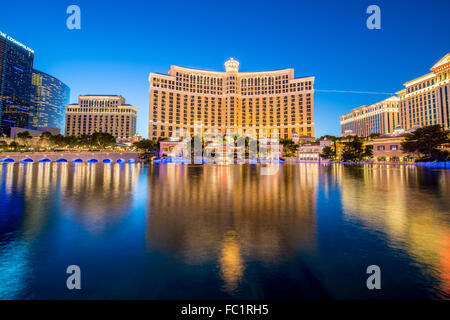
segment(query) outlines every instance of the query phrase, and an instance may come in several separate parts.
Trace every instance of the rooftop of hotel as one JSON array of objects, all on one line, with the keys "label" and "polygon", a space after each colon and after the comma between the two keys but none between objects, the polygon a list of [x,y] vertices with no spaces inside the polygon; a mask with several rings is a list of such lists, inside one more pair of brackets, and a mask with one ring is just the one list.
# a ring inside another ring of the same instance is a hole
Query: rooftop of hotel
[{"label": "rooftop of hotel", "polygon": [[239,72],[239,62],[232,58],[225,62],[225,71],[219,71],[188,67],[175,65],[171,65],[171,67],[168,74],[161,73],[157,72],[150,73],[150,75],[155,74],[153,75],[169,76],[167,77],[173,76],[173,72],[179,71],[192,72],[204,73],[212,75],[221,76],[225,76],[229,72],[238,72],[239,76],[246,75],[255,75],[270,74],[285,73],[289,73],[291,77],[289,78],[294,79],[315,78],[314,76],[310,76],[294,77],[294,68],[288,68],[271,70],[253,71]]},{"label": "rooftop of hotel", "polygon": [[82,94],[84,95],[80,95],[80,97],[123,97],[120,95],[114,95],[98,94]]}]

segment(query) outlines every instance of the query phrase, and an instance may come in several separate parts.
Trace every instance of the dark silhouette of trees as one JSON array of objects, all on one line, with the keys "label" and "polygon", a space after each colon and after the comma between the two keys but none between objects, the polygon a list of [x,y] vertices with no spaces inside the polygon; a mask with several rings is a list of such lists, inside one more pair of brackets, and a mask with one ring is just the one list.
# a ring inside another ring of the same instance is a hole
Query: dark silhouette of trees
[{"label": "dark silhouette of trees", "polygon": [[444,130],[442,126],[438,125],[434,125],[430,126],[422,127],[406,135],[405,140],[401,145],[403,150],[408,153],[417,153],[422,156],[419,160],[424,161],[432,161],[436,160],[441,161],[447,161],[449,158],[449,152],[440,149],[441,146],[450,143],[449,133]]}]

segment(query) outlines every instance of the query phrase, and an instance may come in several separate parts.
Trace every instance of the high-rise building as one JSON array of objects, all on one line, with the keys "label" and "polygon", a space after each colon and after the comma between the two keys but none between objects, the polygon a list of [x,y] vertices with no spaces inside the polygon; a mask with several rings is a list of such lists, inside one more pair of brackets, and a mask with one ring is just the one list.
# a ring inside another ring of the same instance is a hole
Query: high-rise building
[{"label": "high-rise building", "polygon": [[433,66],[430,73],[405,83],[405,88],[397,93],[400,99],[399,107],[400,113],[400,124],[406,130],[419,126],[423,126],[439,124],[448,130],[450,122],[450,54],[449,52]]},{"label": "high-rise building", "polygon": [[405,83],[405,88],[398,92],[396,96],[370,106],[363,106],[355,109],[351,112],[340,117],[341,123],[341,131],[343,135],[350,133],[365,136],[375,133],[387,134],[392,133],[394,128],[398,125],[405,130],[409,130],[414,128],[438,124],[448,130],[450,123],[450,53],[448,53],[433,66],[430,73]]},{"label": "high-rise building", "polygon": [[350,112],[340,117],[341,129],[341,134],[343,135],[352,134],[365,137],[375,133],[386,134],[392,133],[399,123],[399,115],[398,106],[399,98],[394,96],[380,102],[370,105],[365,105],[354,109]]},{"label": "high-rise building", "polygon": [[225,72],[211,71],[172,66],[167,74],[150,73],[149,138],[155,140],[161,137],[169,137],[173,135],[187,133],[191,135],[198,134],[198,126],[201,126],[202,134],[207,130],[219,130],[223,135],[229,130],[236,133],[241,134],[251,128],[258,136],[277,128],[280,134],[280,138],[290,138],[302,136],[314,136],[314,77],[294,78],[294,69],[286,69],[270,71],[250,72],[239,72],[239,63],[232,58],[225,63]]},{"label": "high-rise building", "polygon": [[32,82],[33,94],[34,94],[32,108],[32,120],[30,124],[35,127],[51,127],[58,128],[63,132],[65,125],[65,109],[67,104],[69,104],[70,95],[70,91],[69,87],[59,80],[43,72],[37,70],[33,70]]},{"label": "high-rise building", "polygon": [[25,127],[29,125],[31,109],[32,90],[31,85],[34,55],[34,51],[11,37],[0,31],[0,123],[0,134],[10,135],[10,127]]},{"label": "high-rise building", "polygon": [[115,95],[85,95],[79,97],[78,104],[71,104],[66,107],[65,136],[91,134],[98,132],[109,133],[118,138],[123,138],[132,139],[136,132],[136,128],[137,108],[125,103],[125,99],[121,96]]}]

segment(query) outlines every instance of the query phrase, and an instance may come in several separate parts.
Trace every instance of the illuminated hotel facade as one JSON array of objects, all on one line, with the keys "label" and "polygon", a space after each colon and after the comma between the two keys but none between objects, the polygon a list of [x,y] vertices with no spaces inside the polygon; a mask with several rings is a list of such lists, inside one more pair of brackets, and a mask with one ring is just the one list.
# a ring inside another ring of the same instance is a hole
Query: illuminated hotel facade
[{"label": "illuminated hotel facade", "polygon": [[399,123],[399,113],[398,106],[399,98],[394,96],[380,102],[370,105],[366,105],[353,109],[351,112],[340,117],[341,123],[341,134],[344,135],[348,133],[360,136],[368,136],[375,133],[386,134],[392,133]]},{"label": "illuminated hotel facade", "polygon": [[405,88],[397,93],[400,99],[399,107],[401,126],[406,130],[419,126],[425,126],[439,124],[448,130],[450,122],[450,53],[448,53],[431,68],[431,72],[418,78],[405,83]]},{"label": "illuminated hotel facade", "polygon": [[278,128],[281,138],[291,138],[297,136],[314,136],[314,77],[294,78],[294,69],[285,69],[272,71],[250,72],[239,72],[239,62],[232,58],[225,63],[225,72],[220,72],[194,69],[177,66],[172,66],[167,74],[150,73],[149,139],[167,138],[179,134],[201,135],[207,130],[213,130],[226,134],[228,130],[240,135],[252,128],[257,136]]},{"label": "illuminated hotel facade", "polygon": [[85,134],[90,135],[96,132],[109,133],[117,138],[132,139],[136,132],[136,128],[137,108],[125,103],[125,99],[121,96],[113,95],[88,95],[84,96],[79,96],[79,103],[68,105],[66,109],[66,113],[65,132],[66,136],[77,136]]},{"label": "illuminated hotel facade", "polygon": [[12,127],[18,127],[23,128],[29,125],[32,114],[32,78],[34,59],[34,51],[11,37],[0,31],[0,135],[5,134],[9,136]]},{"label": "illuminated hotel facade", "polygon": [[370,106],[363,106],[355,109],[351,112],[340,117],[342,135],[352,133],[361,136],[367,136],[372,133],[391,134],[397,125],[406,130],[410,130],[419,127],[438,124],[447,129],[449,128],[450,120],[450,53],[448,53],[433,66],[430,73],[405,83],[405,88],[398,92],[396,96]]},{"label": "illuminated hotel facade", "polygon": [[53,127],[64,131],[65,113],[66,104],[69,104],[70,94],[70,88],[60,80],[43,72],[37,70],[33,70],[32,82],[33,96],[32,94],[33,108],[33,116],[32,123],[33,127]]}]

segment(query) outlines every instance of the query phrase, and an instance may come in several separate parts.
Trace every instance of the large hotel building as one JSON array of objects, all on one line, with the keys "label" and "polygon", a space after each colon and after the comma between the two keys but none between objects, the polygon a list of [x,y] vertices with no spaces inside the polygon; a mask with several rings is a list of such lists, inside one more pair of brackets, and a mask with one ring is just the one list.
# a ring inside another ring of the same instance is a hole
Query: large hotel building
[{"label": "large hotel building", "polygon": [[425,75],[405,83],[405,88],[397,93],[400,99],[399,108],[401,122],[400,124],[406,131],[416,126],[423,126],[439,124],[448,130],[450,121],[450,52],[430,68],[431,72]]},{"label": "large hotel building", "polygon": [[33,106],[32,110],[33,112],[32,123],[33,127],[52,127],[57,128],[63,131],[65,127],[65,110],[70,98],[70,88],[61,81],[54,77],[38,70],[33,70],[32,81],[32,87],[33,91],[32,98]]},{"label": "large hotel building", "polygon": [[[258,136],[273,129],[278,129],[282,138],[291,138],[297,136],[314,136],[314,104],[313,100],[314,90],[314,77],[294,78],[294,69],[254,72],[239,72],[239,63],[232,58],[225,63],[225,72],[220,72],[194,69],[177,66],[172,66],[167,74],[151,73],[149,77],[150,87],[149,138],[155,140],[161,137],[169,137],[173,135],[186,133],[193,135],[211,129],[220,130],[224,135],[228,130],[240,134],[251,128]],[[200,125],[202,129],[195,129]]]},{"label": "large hotel building", "polygon": [[352,110],[350,113],[341,116],[341,133],[344,135],[348,133],[355,134],[359,136],[368,136],[374,133],[388,134],[393,132],[398,125],[399,121],[398,103],[399,99],[395,96],[374,104],[362,106]]},{"label": "large hotel building", "polygon": [[72,104],[67,106],[66,113],[65,132],[66,136],[77,136],[85,134],[88,135],[98,132],[110,133],[117,138],[130,139],[136,134],[136,128],[137,108],[125,103],[125,99],[121,96],[113,95],[114,96],[96,95],[88,95],[84,96],[79,96],[78,104]]},{"label": "large hotel building", "polygon": [[388,134],[393,133],[394,128],[398,126],[408,130],[418,127],[439,124],[448,130],[450,122],[450,53],[448,53],[431,68],[431,72],[418,78],[405,83],[405,88],[397,93],[397,97],[392,97],[381,102],[368,106],[363,106],[355,109],[351,112],[340,117],[342,135],[350,134],[355,134],[359,136],[367,136],[373,133]]},{"label": "large hotel building", "polygon": [[32,79],[34,56],[34,51],[11,37],[0,31],[0,135],[4,134],[9,135],[12,127],[25,127],[30,124],[32,113]]}]

